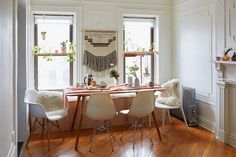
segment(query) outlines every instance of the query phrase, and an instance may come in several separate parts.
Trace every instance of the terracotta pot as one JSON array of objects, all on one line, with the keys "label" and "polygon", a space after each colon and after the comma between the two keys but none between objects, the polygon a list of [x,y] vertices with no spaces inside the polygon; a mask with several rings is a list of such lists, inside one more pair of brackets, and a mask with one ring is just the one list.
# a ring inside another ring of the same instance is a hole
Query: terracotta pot
[{"label": "terracotta pot", "polygon": [[224,55],[222,58],[223,61],[229,61],[230,59],[231,58],[227,55]]}]

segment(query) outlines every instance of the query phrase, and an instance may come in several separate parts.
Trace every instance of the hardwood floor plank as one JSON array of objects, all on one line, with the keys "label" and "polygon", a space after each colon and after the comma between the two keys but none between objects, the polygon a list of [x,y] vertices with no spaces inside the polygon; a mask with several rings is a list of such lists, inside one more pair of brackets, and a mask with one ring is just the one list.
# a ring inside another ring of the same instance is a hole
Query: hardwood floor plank
[{"label": "hardwood floor plank", "polygon": [[[214,134],[200,127],[190,127],[188,130],[185,125],[185,124],[173,118],[173,123],[165,125],[165,133],[162,137],[162,141],[160,141],[154,126],[151,129],[152,136],[154,145],[152,147],[146,132],[142,139],[141,133],[137,130],[135,149],[132,149],[132,131],[130,130],[126,131],[122,141],[118,140],[122,133],[123,127],[124,126],[112,127],[112,131],[113,135],[116,139],[114,143],[114,152],[111,151],[111,147],[108,141],[107,134],[98,134],[96,137],[96,142],[93,146],[92,152],[89,152],[90,142],[90,137],[92,133],[91,129],[83,130],[82,133],[79,145],[79,152],[75,151],[74,148],[76,135],[75,132],[71,132],[53,133],[51,136],[51,151],[48,151],[47,142],[46,137],[43,141],[40,136],[41,135],[36,135],[30,140],[28,145],[29,149],[25,149],[24,157],[109,157],[107,156],[114,157],[156,157],[154,156],[163,157],[236,157],[236,149],[228,145],[222,143],[215,139]],[[63,136],[66,138],[63,142],[61,138]]]}]

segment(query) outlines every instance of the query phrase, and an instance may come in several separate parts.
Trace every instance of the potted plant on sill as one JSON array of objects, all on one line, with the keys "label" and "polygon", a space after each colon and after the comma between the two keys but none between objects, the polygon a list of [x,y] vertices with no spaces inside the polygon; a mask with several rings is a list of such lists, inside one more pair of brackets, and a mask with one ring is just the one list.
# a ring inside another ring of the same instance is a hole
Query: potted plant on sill
[{"label": "potted plant on sill", "polygon": [[44,31],[45,32],[41,32],[42,41],[43,40],[47,39],[46,38],[46,32]]},{"label": "potted plant on sill", "polygon": [[139,69],[139,68],[135,63],[134,66],[132,66],[128,67],[129,72],[128,73],[129,75],[133,75],[135,78],[134,82],[134,86],[139,86],[140,84],[140,82],[138,78],[136,73]]},{"label": "potted plant on sill", "polygon": [[117,79],[119,79],[119,75],[118,71],[113,67],[116,66],[112,63],[109,65],[111,66],[111,70],[109,72],[110,77],[114,78],[114,85],[118,85],[119,84],[119,80]]},{"label": "potted plant on sill", "polygon": [[150,75],[149,69],[147,65],[144,70],[146,71],[143,73],[144,77],[149,77]]},{"label": "potted plant on sill", "polygon": [[60,43],[61,47],[61,51],[62,53],[66,53],[67,47],[67,42],[69,41],[65,40],[67,41],[63,41]]}]

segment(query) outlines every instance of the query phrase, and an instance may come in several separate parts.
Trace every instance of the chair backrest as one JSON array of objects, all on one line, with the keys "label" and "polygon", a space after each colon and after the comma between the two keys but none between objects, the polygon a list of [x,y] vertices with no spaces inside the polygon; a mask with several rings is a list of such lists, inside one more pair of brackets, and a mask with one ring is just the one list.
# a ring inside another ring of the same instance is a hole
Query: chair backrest
[{"label": "chair backrest", "polygon": [[112,119],[116,114],[116,110],[113,101],[111,97],[108,93],[101,93],[97,94],[92,94],[89,98],[86,109],[86,115],[90,118],[94,120],[107,120]]},{"label": "chair backrest", "polygon": [[183,100],[181,99],[183,99],[182,92],[182,87],[178,79],[173,79],[163,84],[162,87],[166,88],[165,89],[164,91],[160,93],[161,94],[157,97],[156,101],[159,103],[161,103],[167,105],[173,106],[177,106],[181,105]]},{"label": "chair backrest", "polygon": [[38,94],[39,94],[40,104],[42,104],[43,105],[45,110],[46,110],[46,112],[54,111],[62,109],[64,109],[64,105],[63,96],[62,92],[50,91],[39,91]]},{"label": "chair backrest", "polygon": [[134,97],[132,104],[130,108],[130,110],[128,114],[129,115],[133,117],[135,117],[139,118],[147,116],[151,114],[154,109],[154,92],[152,91],[142,91],[137,93],[136,97]]},{"label": "chair backrest", "polygon": [[46,115],[44,107],[39,103],[39,94],[36,90],[32,89],[28,89],[27,91],[26,89],[25,95],[24,102],[28,104],[29,108],[29,112],[31,116],[38,118],[46,118]]}]

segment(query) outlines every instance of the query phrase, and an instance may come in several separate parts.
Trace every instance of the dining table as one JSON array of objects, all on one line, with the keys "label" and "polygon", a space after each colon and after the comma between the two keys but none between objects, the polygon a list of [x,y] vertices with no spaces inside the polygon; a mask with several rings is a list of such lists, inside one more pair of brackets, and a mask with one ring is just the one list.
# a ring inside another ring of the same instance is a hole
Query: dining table
[{"label": "dining table", "polygon": [[[157,84],[153,85],[155,86],[142,85],[135,87],[131,86],[133,87],[127,86],[126,84],[122,84],[120,85],[104,87],[106,88],[97,86],[90,88],[89,89],[85,87],[69,88],[64,89],[63,93],[65,106],[68,106],[68,97],[73,96],[77,97],[76,103],[75,110],[72,123],[71,130],[75,129],[74,128],[78,110],[79,112],[78,129],[76,137],[75,150],[78,150],[79,140],[81,133],[81,128],[84,114],[85,108],[86,98],[87,98],[92,94],[104,92],[103,93],[115,94],[119,94],[124,93],[121,95],[125,95],[125,93],[135,93],[143,91],[151,91],[155,92],[157,91],[161,91],[165,90],[164,88]],[[161,136],[156,117],[153,109],[152,116],[153,120],[160,140],[161,140]]]}]

